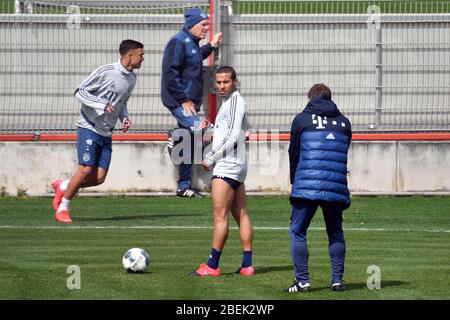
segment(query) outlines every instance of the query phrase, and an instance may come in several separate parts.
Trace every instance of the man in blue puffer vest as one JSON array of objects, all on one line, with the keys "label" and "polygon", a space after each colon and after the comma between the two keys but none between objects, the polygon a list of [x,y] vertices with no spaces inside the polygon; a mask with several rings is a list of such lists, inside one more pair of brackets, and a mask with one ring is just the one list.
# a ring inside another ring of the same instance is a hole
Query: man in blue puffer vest
[{"label": "man in blue puffer vest", "polygon": [[329,241],[328,248],[332,271],[331,286],[332,291],[342,291],[346,289],[343,280],[345,253],[345,241],[342,226],[342,212],[350,206],[350,198],[347,183],[347,155],[352,135],[350,122],[345,116],[341,114],[335,103],[331,100],[331,91],[325,84],[315,84],[308,93],[309,102],[303,111],[295,117],[292,124],[289,150],[291,190],[290,200],[292,207],[292,212],[290,225],[291,253],[294,265],[295,279],[292,285],[284,291],[291,292],[304,292],[310,289],[308,266],[307,230],[319,205],[322,209]]},{"label": "man in blue puffer vest", "polygon": [[200,118],[198,114],[202,102],[203,80],[203,61],[218,47],[222,40],[222,34],[218,33],[213,36],[211,42],[199,47],[200,40],[205,38],[209,30],[209,23],[208,16],[199,8],[191,8],[184,11],[185,23],[183,29],[174,35],[169,41],[164,49],[162,67],[161,90],[161,98],[164,106],[168,108],[177,121],[178,126],[185,130],[171,131],[169,139],[169,152],[172,156],[171,152],[174,142],[190,138],[190,148],[183,148],[184,156],[179,167],[179,174],[177,196],[182,197],[198,197],[202,195],[190,188],[194,147],[194,131],[200,127]]}]

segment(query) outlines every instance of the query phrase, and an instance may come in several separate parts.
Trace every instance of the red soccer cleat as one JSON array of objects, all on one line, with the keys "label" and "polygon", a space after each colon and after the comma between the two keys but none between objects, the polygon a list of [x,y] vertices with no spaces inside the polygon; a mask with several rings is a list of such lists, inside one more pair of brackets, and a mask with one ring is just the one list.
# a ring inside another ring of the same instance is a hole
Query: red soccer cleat
[{"label": "red soccer cleat", "polygon": [[205,263],[202,263],[196,271],[190,274],[190,275],[197,276],[220,276],[221,272],[220,268],[214,269],[210,267]]},{"label": "red soccer cleat", "polygon": [[252,266],[251,266],[244,268],[245,267],[240,267],[237,271],[236,273],[246,276],[253,276],[255,273],[254,267]]},{"label": "red soccer cleat", "polygon": [[60,210],[62,211],[57,211],[55,214],[55,218],[58,222],[65,223],[69,223],[73,221],[69,215],[69,211],[67,210]]},{"label": "red soccer cleat", "polygon": [[58,179],[59,180],[54,180],[52,183],[52,188],[54,189],[55,193],[55,195],[52,201],[54,210],[57,211],[64,195],[64,193],[65,192],[61,191],[60,186],[62,182],[62,180]]}]

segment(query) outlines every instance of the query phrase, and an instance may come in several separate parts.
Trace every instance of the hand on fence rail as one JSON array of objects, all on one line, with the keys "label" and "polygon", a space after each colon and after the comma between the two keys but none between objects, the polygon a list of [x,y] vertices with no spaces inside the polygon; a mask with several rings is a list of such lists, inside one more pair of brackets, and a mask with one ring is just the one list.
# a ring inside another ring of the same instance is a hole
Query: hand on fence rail
[{"label": "hand on fence rail", "polygon": [[215,48],[218,48],[220,44],[221,44],[223,39],[222,34],[222,32],[218,32],[220,33],[215,34],[212,39],[211,42],[211,46]]}]

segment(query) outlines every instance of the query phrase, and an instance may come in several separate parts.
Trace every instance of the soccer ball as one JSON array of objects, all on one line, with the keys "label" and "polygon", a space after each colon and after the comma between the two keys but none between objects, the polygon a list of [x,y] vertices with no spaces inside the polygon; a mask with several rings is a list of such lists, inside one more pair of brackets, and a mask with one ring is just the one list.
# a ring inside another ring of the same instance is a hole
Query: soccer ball
[{"label": "soccer ball", "polygon": [[122,259],[123,266],[126,271],[132,273],[143,273],[148,267],[150,262],[150,258],[148,253],[144,250],[140,248],[130,248],[124,255]]}]

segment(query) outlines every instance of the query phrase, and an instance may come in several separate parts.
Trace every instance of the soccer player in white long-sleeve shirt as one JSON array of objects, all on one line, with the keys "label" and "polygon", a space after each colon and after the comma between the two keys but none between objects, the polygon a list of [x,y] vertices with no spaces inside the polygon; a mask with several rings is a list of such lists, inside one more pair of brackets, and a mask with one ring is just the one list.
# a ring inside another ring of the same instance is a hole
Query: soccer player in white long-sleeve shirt
[{"label": "soccer player in white long-sleeve shirt", "polygon": [[112,132],[119,118],[123,126],[122,131],[126,132],[132,126],[128,116],[127,102],[136,82],[136,76],[133,72],[134,69],[139,69],[144,59],[144,47],[142,43],[132,40],[123,40],[119,46],[120,58],[118,62],[101,66],[92,72],[76,89],[75,96],[81,103],[80,115],[76,124],[78,128],[77,136],[78,170],[69,180],[55,180],[52,184],[56,194],[53,200],[53,206],[56,211],[55,216],[56,220],[63,223],[72,222],[69,211],[70,202],[80,188],[85,188],[102,184],[106,177],[111,159],[111,152]]},{"label": "soccer player in white long-sleeve shirt", "polygon": [[[222,66],[217,70],[215,79],[217,87],[222,98],[222,105],[217,115],[214,127],[212,150],[204,157],[203,166],[208,172],[214,164],[212,180],[212,198],[214,214],[214,232],[211,253],[207,263],[203,263],[192,275],[203,276],[219,276],[221,272],[219,266],[220,256],[228,236],[228,216],[230,210],[239,227],[241,244],[243,252],[242,266],[235,272],[247,276],[252,276],[255,272],[252,263],[252,248],[253,230],[251,221],[246,208],[246,196],[244,184],[247,173],[247,166],[245,160],[245,141],[246,131],[248,127],[246,113],[246,104],[236,88],[237,82],[235,70],[229,66]],[[210,123],[206,120],[202,120],[203,129]]]}]

